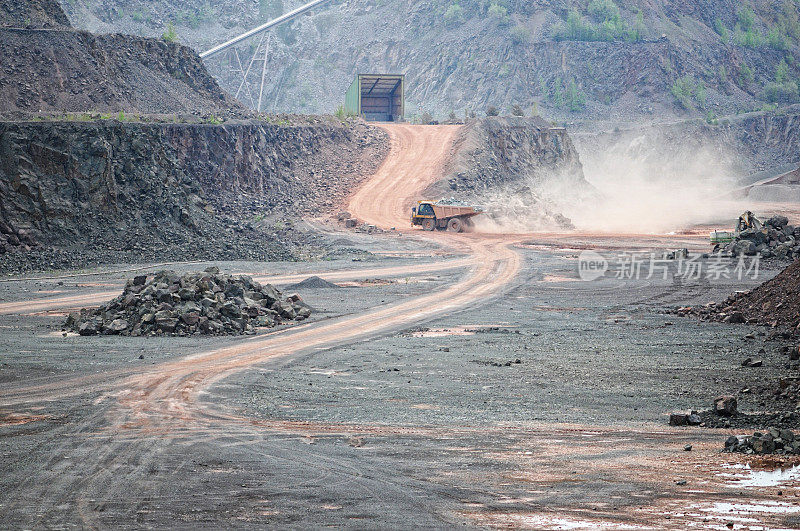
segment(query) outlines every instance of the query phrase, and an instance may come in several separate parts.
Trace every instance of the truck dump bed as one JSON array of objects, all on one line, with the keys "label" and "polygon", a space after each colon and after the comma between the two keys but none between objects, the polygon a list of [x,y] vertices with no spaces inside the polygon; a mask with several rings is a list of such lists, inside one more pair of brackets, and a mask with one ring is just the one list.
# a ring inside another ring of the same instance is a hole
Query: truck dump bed
[{"label": "truck dump bed", "polygon": [[460,206],[437,204],[432,204],[437,219],[449,218],[459,216],[468,217],[477,215],[481,213],[481,211],[471,206]]}]

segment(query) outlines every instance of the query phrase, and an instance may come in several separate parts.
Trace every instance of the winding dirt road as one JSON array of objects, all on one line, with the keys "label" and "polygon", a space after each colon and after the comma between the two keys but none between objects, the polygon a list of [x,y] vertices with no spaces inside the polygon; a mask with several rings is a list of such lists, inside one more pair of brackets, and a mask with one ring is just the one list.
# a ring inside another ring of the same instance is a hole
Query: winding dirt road
[{"label": "winding dirt road", "polygon": [[[437,235],[433,237],[456,239],[473,253],[467,258],[416,266],[376,269],[383,274],[406,274],[469,267],[469,271],[460,281],[446,289],[370,310],[360,314],[300,326],[243,341],[237,345],[158,365],[145,372],[119,380],[127,372],[119,371],[40,386],[6,389],[0,392],[0,401],[9,406],[105,389],[110,394],[117,397],[124,410],[120,422],[129,427],[136,421],[153,427],[169,421],[190,422],[198,394],[214,382],[275,357],[361,340],[428,320],[500,293],[519,271],[520,259],[504,240],[483,239],[462,235]],[[458,126],[427,127],[408,125],[386,126],[392,141],[391,153],[379,170],[351,199],[350,208],[354,215],[380,227],[389,228],[408,223],[409,206],[421,191],[436,181],[447,158]],[[97,293],[35,303],[11,303],[0,306],[0,312],[8,313],[87,303],[100,297]],[[330,279],[350,278],[365,272],[346,271],[325,275]],[[290,281],[298,279],[298,274],[264,279]]]}]

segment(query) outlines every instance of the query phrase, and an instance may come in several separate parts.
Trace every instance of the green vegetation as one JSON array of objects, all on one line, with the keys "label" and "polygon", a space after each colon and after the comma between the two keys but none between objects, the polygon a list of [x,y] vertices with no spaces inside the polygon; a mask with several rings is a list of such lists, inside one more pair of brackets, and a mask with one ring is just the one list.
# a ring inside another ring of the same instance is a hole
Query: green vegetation
[{"label": "green vegetation", "polygon": [[765,98],[768,102],[775,103],[793,103],[798,101],[798,84],[794,81],[790,79],[789,72],[789,67],[784,59],[777,65],[776,69],[774,82],[768,83],[765,87]]},{"label": "green vegetation", "polygon": [[172,23],[169,23],[165,31],[162,35],[162,39],[166,42],[174,43],[178,40],[177,33],[175,27]]},{"label": "green vegetation", "polygon": [[719,35],[723,43],[727,44],[730,39],[729,32],[727,28],[718,17],[714,22],[714,28],[715,32]]},{"label": "green vegetation", "polygon": [[[784,0],[782,7],[776,18],[776,24],[766,30],[766,34],[762,34],[756,26],[756,15],[750,5],[745,5],[737,11],[737,21],[733,30],[733,42],[738,46],[752,48],[765,46],[778,50],[788,50],[793,40],[800,40],[800,16],[796,5],[790,0]],[[714,22],[714,30],[719,34],[722,41],[727,44],[729,40],[729,29],[717,18]]]},{"label": "green vegetation", "polygon": [[552,31],[552,35],[555,40],[600,41],[608,42],[623,40],[630,42],[638,42],[642,40],[645,29],[643,17],[641,11],[637,13],[636,20],[632,28],[622,18],[620,10],[613,0],[593,0],[589,3],[588,10],[590,20],[585,19],[577,9],[570,10],[565,21],[555,26]]},{"label": "green vegetation", "polygon": [[556,108],[568,109],[571,112],[578,112],[584,110],[586,103],[586,95],[580,89],[573,78],[568,83],[564,84],[563,79],[559,77],[554,80],[550,96],[551,100]]},{"label": "green vegetation", "polygon": [[494,20],[501,24],[508,24],[510,19],[507,8],[499,3],[493,2],[489,7],[487,13],[490,19]]},{"label": "green vegetation", "polygon": [[669,90],[680,105],[687,110],[695,110],[695,103],[699,103],[702,108],[706,102],[706,90],[704,84],[696,81],[690,76],[687,75],[677,78]]},{"label": "green vegetation", "polygon": [[463,9],[458,2],[451,4],[445,12],[444,17],[447,25],[453,25],[458,24],[462,22],[464,17]]},{"label": "green vegetation", "polygon": [[739,69],[739,85],[746,88],[754,79],[754,75],[752,70],[747,64],[743,62]]},{"label": "green vegetation", "polygon": [[519,45],[528,44],[532,40],[532,36],[530,31],[527,27],[519,25],[520,26],[516,26],[510,30],[510,34],[511,40],[514,44]]}]

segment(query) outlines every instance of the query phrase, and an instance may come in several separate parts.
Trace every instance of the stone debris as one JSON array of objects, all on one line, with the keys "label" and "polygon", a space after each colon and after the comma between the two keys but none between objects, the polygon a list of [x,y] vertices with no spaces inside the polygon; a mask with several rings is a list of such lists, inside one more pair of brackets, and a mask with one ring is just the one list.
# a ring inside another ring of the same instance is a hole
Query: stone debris
[{"label": "stone debris", "polygon": [[800,257],[800,227],[791,226],[787,217],[779,215],[772,217],[762,223],[748,212],[742,215],[750,219],[750,223],[743,225],[740,217],[740,226],[743,230],[738,231],[732,241],[716,245],[714,251],[736,256],[744,255],[749,256],[759,255],[763,258],[796,259]]},{"label": "stone debris", "polygon": [[800,261],[796,261],[788,266],[776,276],[753,289],[748,291],[738,291],[721,302],[714,302],[701,306],[683,307],[670,311],[682,316],[694,315],[702,320],[736,324],[747,323],[747,324],[769,326],[772,330],[769,338],[774,339],[780,337],[787,339],[800,334],[800,297],[796,296],[800,289]]},{"label": "stone debris", "polygon": [[728,417],[737,414],[737,398],[730,395],[725,395],[715,398],[714,403],[713,412],[719,416],[724,416]]},{"label": "stone debris", "polygon": [[128,281],[121,295],[99,308],[82,310],[78,313],[70,313],[64,326],[83,335],[127,335],[132,336],[163,335],[182,336],[198,334],[211,335],[227,335],[254,334],[256,328],[272,327],[284,322],[304,320],[311,315],[311,307],[302,302],[298,294],[284,298],[280,292],[270,284],[263,285],[244,275],[234,276],[220,273],[218,268],[214,267],[204,271],[179,275],[173,271],[161,271],[152,275],[139,275]]},{"label": "stone debris", "polygon": [[669,425],[674,426],[700,425],[702,421],[700,417],[696,411],[680,411],[678,412],[674,412],[670,414]]},{"label": "stone debris", "polygon": [[738,435],[731,436],[726,440],[723,452],[733,452],[749,454],[776,454],[780,455],[791,454],[800,454],[800,439],[796,439],[795,435],[791,430],[771,427],[764,432],[755,432],[752,436]]}]

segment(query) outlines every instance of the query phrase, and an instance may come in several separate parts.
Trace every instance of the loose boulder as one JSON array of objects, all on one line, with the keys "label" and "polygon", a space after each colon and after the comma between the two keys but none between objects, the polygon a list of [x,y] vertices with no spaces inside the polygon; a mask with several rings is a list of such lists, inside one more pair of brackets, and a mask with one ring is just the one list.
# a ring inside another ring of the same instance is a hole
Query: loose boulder
[{"label": "loose boulder", "polygon": [[736,414],[737,410],[737,397],[728,395],[717,397],[714,401],[714,405],[713,410],[716,415],[723,416],[732,416]]}]

